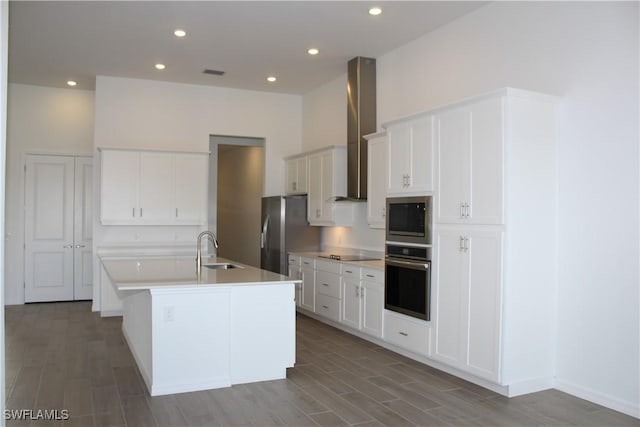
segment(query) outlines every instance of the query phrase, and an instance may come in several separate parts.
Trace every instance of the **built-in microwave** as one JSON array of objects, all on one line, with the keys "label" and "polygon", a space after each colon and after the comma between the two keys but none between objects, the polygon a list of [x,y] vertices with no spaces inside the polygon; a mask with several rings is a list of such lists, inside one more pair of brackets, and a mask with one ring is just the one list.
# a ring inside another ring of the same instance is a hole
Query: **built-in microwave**
[{"label": "built-in microwave", "polygon": [[432,213],[432,196],[415,196],[411,197],[391,197],[386,199],[386,240],[390,242],[400,242],[427,245],[431,245],[432,241],[431,225]]}]

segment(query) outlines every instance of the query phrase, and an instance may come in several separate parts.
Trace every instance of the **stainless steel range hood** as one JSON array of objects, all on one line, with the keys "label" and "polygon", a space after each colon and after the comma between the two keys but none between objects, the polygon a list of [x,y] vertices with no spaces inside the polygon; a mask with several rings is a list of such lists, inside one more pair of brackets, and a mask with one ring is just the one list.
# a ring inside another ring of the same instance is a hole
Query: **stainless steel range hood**
[{"label": "stainless steel range hood", "polygon": [[347,87],[348,109],[347,128],[348,160],[348,167],[347,200],[367,200],[367,159],[368,143],[362,136],[376,132],[376,60],[372,58],[356,57],[348,62],[348,83]]}]

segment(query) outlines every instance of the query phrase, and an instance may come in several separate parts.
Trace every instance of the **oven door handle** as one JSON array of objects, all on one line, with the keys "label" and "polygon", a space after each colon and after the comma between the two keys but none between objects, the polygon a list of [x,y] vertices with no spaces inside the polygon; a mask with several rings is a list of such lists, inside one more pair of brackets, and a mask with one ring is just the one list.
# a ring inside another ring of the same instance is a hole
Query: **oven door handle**
[{"label": "oven door handle", "polygon": [[430,263],[421,263],[405,261],[394,259],[386,258],[385,263],[392,266],[403,267],[419,270],[428,270]]}]

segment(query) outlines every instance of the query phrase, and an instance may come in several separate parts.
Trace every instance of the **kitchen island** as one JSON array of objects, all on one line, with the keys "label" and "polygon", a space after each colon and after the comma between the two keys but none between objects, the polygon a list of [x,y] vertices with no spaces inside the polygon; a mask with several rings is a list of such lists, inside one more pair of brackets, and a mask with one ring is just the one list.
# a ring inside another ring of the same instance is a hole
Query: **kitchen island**
[{"label": "kitchen island", "polygon": [[[123,301],[123,332],[151,396],[227,387],[236,384],[286,378],[286,368],[293,366],[295,361],[295,314],[294,287],[298,280],[224,259],[212,257],[205,259],[199,274],[193,257],[144,257],[140,258],[115,259],[105,258],[101,260],[105,271]],[[229,263],[233,268],[220,268]]]}]

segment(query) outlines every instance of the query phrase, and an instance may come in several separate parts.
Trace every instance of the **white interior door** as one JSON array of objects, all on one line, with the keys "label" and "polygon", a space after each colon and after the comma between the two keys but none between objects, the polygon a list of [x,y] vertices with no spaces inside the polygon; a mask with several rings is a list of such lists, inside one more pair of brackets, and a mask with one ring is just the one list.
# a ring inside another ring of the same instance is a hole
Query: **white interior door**
[{"label": "white interior door", "polygon": [[72,300],[74,296],[73,270],[74,250],[73,220],[74,200],[74,158],[67,156],[51,156],[29,155],[26,162],[25,203],[25,302]]},{"label": "white interior door", "polygon": [[74,300],[92,300],[93,292],[92,288],[93,276],[92,243],[92,229],[93,179],[93,160],[89,157],[79,157],[75,159],[74,216]]},{"label": "white interior door", "polygon": [[92,299],[92,212],[93,172],[92,157],[29,155],[26,162],[25,193],[25,302],[79,300]]}]

